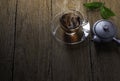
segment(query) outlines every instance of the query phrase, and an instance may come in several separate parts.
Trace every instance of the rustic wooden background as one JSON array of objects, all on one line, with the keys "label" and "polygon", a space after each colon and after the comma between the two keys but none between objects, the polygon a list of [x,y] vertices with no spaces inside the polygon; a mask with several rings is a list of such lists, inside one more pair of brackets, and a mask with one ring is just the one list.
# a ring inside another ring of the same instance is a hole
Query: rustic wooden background
[{"label": "rustic wooden background", "polygon": [[88,37],[86,41],[76,46],[69,46],[61,45],[57,42],[55,41],[51,35],[51,30],[50,23],[53,17],[58,13],[64,9],[69,8],[73,8],[82,11],[82,12],[89,20],[91,24],[91,27],[96,20],[101,19],[100,15],[96,12],[89,12],[83,7],[83,3],[95,1],[98,1],[105,2],[106,6],[112,9],[116,14],[116,16],[111,18],[111,19],[117,26],[118,32],[116,37],[120,38],[120,1],[118,0],[63,0],[0,0],[0,81],[120,81],[120,46],[113,42],[106,44],[96,44],[91,41],[92,37],[92,34]]}]

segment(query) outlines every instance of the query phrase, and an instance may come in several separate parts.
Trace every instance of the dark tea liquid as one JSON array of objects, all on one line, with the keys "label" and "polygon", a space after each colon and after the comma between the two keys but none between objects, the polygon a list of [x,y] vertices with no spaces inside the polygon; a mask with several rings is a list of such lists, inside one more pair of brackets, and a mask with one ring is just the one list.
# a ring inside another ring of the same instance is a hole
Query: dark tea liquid
[{"label": "dark tea liquid", "polygon": [[69,43],[74,42],[75,42],[81,39],[83,35],[83,33],[81,23],[81,19],[77,14],[71,13],[67,13],[61,16],[63,17],[60,18],[61,28],[63,29],[64,33],[63,38],[64,36],[64,41],[67,42],[71,42]]}]

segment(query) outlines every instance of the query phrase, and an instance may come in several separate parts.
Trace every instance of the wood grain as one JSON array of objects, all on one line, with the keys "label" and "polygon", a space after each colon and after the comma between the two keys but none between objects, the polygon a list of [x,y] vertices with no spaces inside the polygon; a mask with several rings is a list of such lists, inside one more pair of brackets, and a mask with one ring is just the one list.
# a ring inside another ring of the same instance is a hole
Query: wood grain
[{"label": "wood grain", "polygon": [[55,15],[63,11],[71,8],[80,11],[84,16],[84,17],[88,18],[91,24],[91,29],[92,29],[93,24],[98,20],[102,18],[101,17],[98,11],[87,11],[85,7],[84,9],[83,3],[97,1],[105,2],[105,5],[113,10],[116,14],[117,15],[109,19],[112,21],[116,24],[117,28],[117,35],[116,37],[120,39],[120,25],[119,21],[120,17],[120,4],[119,6],[120,2],[119,0],[112,0],[108,1],[102,0],[1,0],[0,3],[0,81],[120,81],[120,76],[119,78],[120,72],[120,46],[115,43],[116,42],[104,43],[95,43],[91,41],[91,40],[93,36],[92,31],[91,31],[91,35],[82,43],[77,45],[65,45],[61,43],[56,41],[51,34],[51,24],[50,24]]},{"label": "wood grain", "polygon": [[[90,60],[89,51],[90,51],[89,47],[89,43],[88,38],[86,41],[81,44],[75,45],[76,46],[72,45],[65,45],[61,43],[54,41],[53,41],[54,43],[52,45],[53,50],[52,51],[52,76],[53,74],[52,79],[52,81],[91,81],[91,77]],[[83,0],[58,0],[60,1],[56,0],[52,0],[52,18],[54,18],[56,14],[60,13],[60,12],[65,10],[66,9],[72,9],[70,8],[81,11],[84,14],[86,14],[86,11],[85,13],[84,8],[82,4],[87,1]],[[79,5],[79,8],[76,8],[76,5]],[[65,5],[66,3],[66,7]]]},{"label": "wood grain", "polygon": [[50,30],[51,12],[51,0],[19,0],[18,3],[17,13],[17,17],[16,38],[16,45],[15,54],[14,71],[14,81],[45,81],[49,80],[50,66],[49,59],[50,61],[51,49],[51,34]]},{"label": "wood grain", "polygon": [[[120,69],[119,71],[120,65],[120,55],[119,55],[120,53],[119,48],[117,44],[113,42],[107,43],[109,44],[105,44],[99,43],[101,44],[95,43],[94,43],[90,41],[91,51],[91,56],[92,72],[93,76],[92,74],[93,81],[119,81],[120,79],[119,74],[120,76]],[[98,0],[98,1],[105,2],[105,4],[107,7],[112,9],[116,14],[116,16],[109,19],[112,21],[116,24],[118,31],[117,36],[119,39],[120,35],[119,30],[120,32],[119,25],[120,27],[119,18],[120,15],[119,14],[120,10],[119,9],[120,5],[117,4],[120,4],[120,2],[118,0],[114,1],[113,0],[109,1],[102,0]],[[101,19],[101,17],[98,12],[92,13],[94,12],[89,12],[88,15],[91,22],[91,23],[95,23],[96,20]],[[96,0],[88,0],[88,2],[91,2]],[[91,38],[92,40],[92,36],[93,36],[92,34]]]},{"label": "wood grain", "polygon": [[0,81],[12,81],[12,70],[13,66],[12,68],[13,61],[14,45],[14,36],[15,20],[15,15],[16,5],[15,7],[16,3],[16,0],[4,0],[0,1]]}]

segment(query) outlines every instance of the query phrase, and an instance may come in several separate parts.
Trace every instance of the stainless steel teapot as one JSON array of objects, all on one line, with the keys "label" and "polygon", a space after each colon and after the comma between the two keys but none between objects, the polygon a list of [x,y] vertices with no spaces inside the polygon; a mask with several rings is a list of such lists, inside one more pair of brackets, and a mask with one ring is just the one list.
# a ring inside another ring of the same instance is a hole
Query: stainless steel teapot
[{"label": "stainless steel teapot", "polygon": [[93,39],[94,42],[109,42],[113,40],[119,44],[120,44],[120,40],[116,39],[116,31],[117,33],[116,27],[111,21],[102,19],[103,20],[98,20],[93,26],[93,30],[92,28],[94,36]]}]

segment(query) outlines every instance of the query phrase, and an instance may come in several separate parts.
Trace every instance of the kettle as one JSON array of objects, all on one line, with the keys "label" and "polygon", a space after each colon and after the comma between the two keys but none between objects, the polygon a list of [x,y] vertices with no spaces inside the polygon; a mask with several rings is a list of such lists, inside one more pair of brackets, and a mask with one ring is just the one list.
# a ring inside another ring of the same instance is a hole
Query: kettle
[{"label": "kettle", "polygon": [[116,38],[116,31],[117,33],[116,27],[111,21],[103,19],[99,20],[96,22],[95,23],[93,26],[93,30],[92,28],[93,32],[94,35],[92,40],[95,42],[109,42],[113,40],[117,43],[120,44],[120,40]]}]

